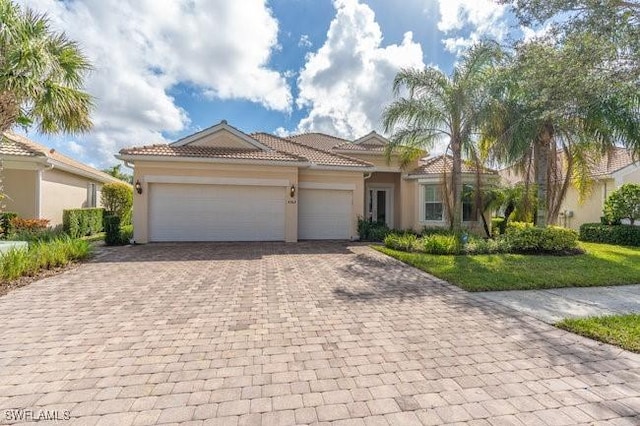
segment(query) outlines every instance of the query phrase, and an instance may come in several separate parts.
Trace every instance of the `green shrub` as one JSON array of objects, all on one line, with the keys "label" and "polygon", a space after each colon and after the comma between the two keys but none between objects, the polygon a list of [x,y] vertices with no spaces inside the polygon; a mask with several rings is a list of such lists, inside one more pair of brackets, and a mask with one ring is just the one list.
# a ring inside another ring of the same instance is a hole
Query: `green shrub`
[{"label": "green shrub", "polygon": [[534,227],[533,223],[529,222],[528,222],[509,221],[507,225],[504,233],[507,234],[510,232],[515,231],[520,231],[525,229],[532,228]]},{"label": "green shrub", "polygon": [[504,234],[506,231],[507,222],[505,218],[503,217],[493,217],[491,220],[491,232],[493,236]]},{"label": "green shrub", "polygon": [[633,225],[606,225],[595,223],[586,223],[580,226],[580,241],[602,243],[629,246],[640,246],[640,227]]},{"label": "green shrub", "polygon": [[12,219],[17,218],[18,214],[14,212],[2,212],[0,215],[0,234],[4,237],[8,236],[12,231],[11,223]]},{"label": "green shrub", "polygon": [[63,229],[70,237],[75,238],[91,235],[102,231],[103,227],[104,208],[86,208],[84,209],[73,209],[63,210]]},{"label": "green shrub", "polygon": [[562,254],[575,253],[578,249],[578,233],[573,230],[565,228],[550,226],[545,228],[541,228],[530,226],[518,226],[514,227],[508,227],[505,238],[511,252],[531,254],[543,253],[552,254]]},{"label": "green shrub", "polygon": [[381,222],[375,222],[359,218],[358,221],[358,233],[360,240],[365,241],[375,241],[380,242],[384,240],[387,235],[391,233],[391,230],[387,227],[385,223]]},{"label": "green shrub", "polygon": [[464,253],[469,255],[490,254],[507,253],[511,250],[507,239],[503,238],[491,239],[486,239],[474,237],[470,239],[464,247]]},{"label": "green shrub", "polygon": [[129,225],[121,226],[121,222],[119,217],[114,215],[105,216],[105,236],[104,240],[106,245],[124,245],[129,244],[130,239],[133,237],[133,226]]},{"label": "green shrub", "polygon": [[108,214],[120,217],[123,225],[128,225],[131,221],[131,213],[133,202],[133,188],[129,185],[123,182],[111,182],[103,185],[101,191],[101,202]]},{"label": "green shrub", "polygon": [[417,244],[426,254],[451,255],[459,254],[462,252],[463,246],[459,235],[447,235],[433,234],[422,237]]},{"label": "green shrub", "polygon": [[620,220],[625,219],[629,220],[632,226],[636,220],[640,219],[640,184],[635,184],[629,183],[622,186],[610,194],[605,202],[604,209],[604,215],[608,222],[612,224],[619,223]]},{"label": "green shrub", "polygon": [[19,249],[12,249],[0,256],[0,279],[8,281],[16,279],[22,276],[32,276],[44,269],[49,269],[66,265],[72,261],[86,258],[91,254],[92,248],[88,242],[81,240],[73,239],[66,236],[47,241],[41,241],[30,243],[27,250]]},{"label": "green shrub", "polygon": [[7,238],[8,240],[33,242],[40,241],[50,241],[62,237],[66,235],[63,230],[62,226],[58,226],[54,228],[50,228],[35,230],[27,230],[13,231]]},{"label": "green shrub", "polygon": [[384,244],[386,247],[398,250],[410,252],[414,250],[416,243],[418,239],[416,235],[412,233],[391,233],[384,238]]},{"label": "green shrub", "polygon": [[420,234],[421,236],[438,235],[453,235],[453,231],[447,228],[439,227],[431,227],[425,226],[421,229]]}]

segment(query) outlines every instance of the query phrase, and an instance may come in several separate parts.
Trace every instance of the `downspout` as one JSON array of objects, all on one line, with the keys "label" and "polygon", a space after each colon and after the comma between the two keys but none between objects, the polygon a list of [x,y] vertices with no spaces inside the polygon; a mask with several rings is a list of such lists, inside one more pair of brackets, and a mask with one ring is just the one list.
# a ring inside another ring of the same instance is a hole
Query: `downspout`
[{"label": "downspout", "polygon": [[43,169],[38,169],[37,174],[37,181],[35,191],[35,209],[36,217],[40,219],[42,218],[42,194],[41,187],[43,172],[51,170],[54,168],[54,164],[46,164],[46,167],[42,168]]}]

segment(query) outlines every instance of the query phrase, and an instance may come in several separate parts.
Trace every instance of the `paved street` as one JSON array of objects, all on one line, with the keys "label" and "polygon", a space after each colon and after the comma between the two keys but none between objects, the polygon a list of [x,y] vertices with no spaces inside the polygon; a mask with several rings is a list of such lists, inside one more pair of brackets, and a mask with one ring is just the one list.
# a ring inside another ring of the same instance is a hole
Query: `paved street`
[{"label": "paved street", "polygon": [[0,297],[0,422],[11,423],[21,413],[68,415],[72,421],[58,424],[138,425],[164,423],[251,425],[290,424],[397,425],[461,423],[483,425],[640,424],[640,356],[576,336],[473,294],[469,294],[363,246],[344,243],[249,243],[245,244],[163,244],[105,249],[95,260],[57,276],[48,278]]}]

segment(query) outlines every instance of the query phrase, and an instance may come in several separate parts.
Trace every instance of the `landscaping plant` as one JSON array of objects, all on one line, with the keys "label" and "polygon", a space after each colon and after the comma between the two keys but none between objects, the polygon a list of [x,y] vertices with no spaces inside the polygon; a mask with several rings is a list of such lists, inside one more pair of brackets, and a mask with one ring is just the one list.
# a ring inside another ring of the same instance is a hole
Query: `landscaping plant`
[{"label": "landscaping plant", "polygon": [[0,255],[0,279],[6,281],[10,281],[23,276],[32,276],[43,270],[64,266],[73,261],[84,259],[91,255],[92,249],[91,244],[83,240],[66,237],[61,237],[48,241],[41,241],[30,243],[28,249],[13,249]]},{"label": "landscaping plant", "polygon": [[618,224],[622,220],[627,218],[632,226],[636,220],[640,219],[640,184],[633,184],[629,183],[623,185],[618,189],[611,193],[605,202],[604,209],[604,216],[610,224]]},{"label": "landscaping plant", "polygon": [[126,225],[130,223],[131,219],[131,213],[133,202],[133,189],[130,185],[123,182],[111,182],[103,185],[101,192],[101,203],[109,214],[120,217],[122,224]]}]

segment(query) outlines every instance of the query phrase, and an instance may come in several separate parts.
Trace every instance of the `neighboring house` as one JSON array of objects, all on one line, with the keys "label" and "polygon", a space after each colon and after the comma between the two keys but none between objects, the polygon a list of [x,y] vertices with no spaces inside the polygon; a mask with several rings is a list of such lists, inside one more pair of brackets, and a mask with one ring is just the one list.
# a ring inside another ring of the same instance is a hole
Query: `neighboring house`
[{"label": "neighboring house", "polygon": [[[584,200],[580,201],[580,195],[577,189],[572,185],[568,188],[567,193],[561,205],[557,225],[577,229],[584,223],[599,223],[603,213],[604,203],[610,194],[625,183],[640,183],[640,162],[635,162],[630,152],[623,148],[615,148],[609,155],[604,157],[590,167],[590,176],[593,181],[591,188]],[[504,182],[511,184],[517,183],[522,180],[519,174],[512,169],[504,169],[499,172]],[[563,153],[558,154],[558,161],[562,163],[559,169],[564,169]]]},{"label": "neighboring house", "polygon": [[591,176],[594,181],[590,191],[585,200],[581,203],[578,191],[572,186],[568,189],[567,194],[562,204],[558,224],[567,227],[577,229],[584,223],[599,223],[603,213],[604,203],[610,194],[625,183],[633,183],[640,184],[640,162],[634,162],[632,156],[629,151],[623,148],[616,148],[609,156],[604,158],[591,168]]},{"label": "neighboring house", "polygon": [[[396,155],[388,165],[384,153],[387,139],[373,132],[353,142],[323,134],[312,133],[283,138],[264,133],[246,134],[224,122],[172,143],[123,149],[116,157],[134,168],[134,182],[140,186],[140,193],[134,194],[134,239],[140,243],[160,241],[288,241],[326,239],[357,239],[357,223],[359,216],[383,222],[392,228],[415,228],[446,225],[446,209],[439,190],[446,159],[442,157],[431,159],[423,164],[417,161],[401,170]],[[474,171],[467,167],[467,175]]]},{"label": "neighboring house", "polygon": [[16,212],[20,217],[48,219],[52,227],[61,224],[64,209],[92,207],[100,206],[100,193],[103,183],[120,181],[109,175],[70,158],[15,133],[5,133],[0,145],[0,154],[3,169],[0,175],[6,196],[3,202],[6,211]]}]

